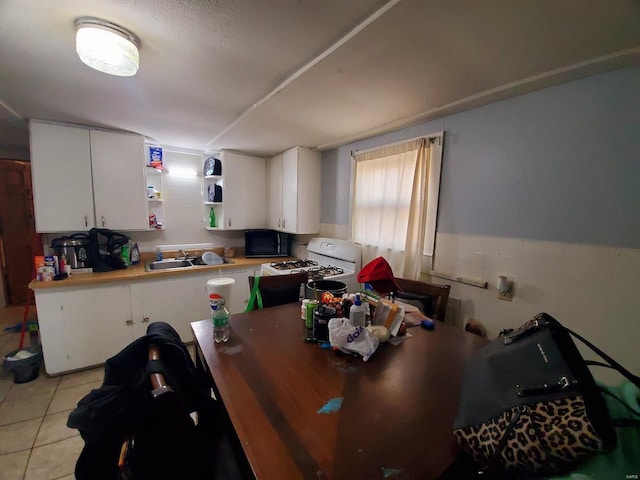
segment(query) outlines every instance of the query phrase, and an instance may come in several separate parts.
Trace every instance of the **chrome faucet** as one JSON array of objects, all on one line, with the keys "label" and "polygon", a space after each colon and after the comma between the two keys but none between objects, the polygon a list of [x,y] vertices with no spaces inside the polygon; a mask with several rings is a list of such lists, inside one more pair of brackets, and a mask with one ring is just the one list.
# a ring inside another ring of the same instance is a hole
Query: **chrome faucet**
[{"label": "chrome faucet", "polygon": [[183,260],[187,260],[189,253],[183,250],[184,249],[179,249],[178,252],[178,256],[177,254],[176,259],[180,259],[180,257],[184,257]]}]

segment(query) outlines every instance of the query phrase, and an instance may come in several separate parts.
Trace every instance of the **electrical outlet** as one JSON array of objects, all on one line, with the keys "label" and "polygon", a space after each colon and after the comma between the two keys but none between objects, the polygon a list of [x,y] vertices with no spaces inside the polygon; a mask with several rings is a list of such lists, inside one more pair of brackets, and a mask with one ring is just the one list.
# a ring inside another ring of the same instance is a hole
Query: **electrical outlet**
[{"label": "electrical outlet", "polygon": [[512,301],[514,292],[514,282],[512,281],[508,281],[508,288],[506,292],[502,292],[498,290],[497,294],[497,298],[500,300],[507,301]]}]

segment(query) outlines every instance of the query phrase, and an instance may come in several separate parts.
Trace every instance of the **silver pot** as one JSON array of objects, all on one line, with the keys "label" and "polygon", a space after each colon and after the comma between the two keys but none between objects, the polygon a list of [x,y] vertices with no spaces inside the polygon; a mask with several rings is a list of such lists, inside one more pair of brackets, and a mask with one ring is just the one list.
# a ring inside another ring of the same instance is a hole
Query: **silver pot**
[{"label": "silver pot", "polygon": [[306,298],[322,301],[322,292],[330,292],[336,297],[340,297],[345,293],[347,293],[347,285],[342,282],[331,280],[319,280],[308,282],[306,286]]},{"label": "silver pot", "polygon": [[51,247],[56,255],[60,258],[64,255],[66,260],[66,264],[70,265],[72,269],[74,269],[90,267],[89,246],[89,239],[88,235],[79,233],[69,236],[61,237],[51,240]]}]

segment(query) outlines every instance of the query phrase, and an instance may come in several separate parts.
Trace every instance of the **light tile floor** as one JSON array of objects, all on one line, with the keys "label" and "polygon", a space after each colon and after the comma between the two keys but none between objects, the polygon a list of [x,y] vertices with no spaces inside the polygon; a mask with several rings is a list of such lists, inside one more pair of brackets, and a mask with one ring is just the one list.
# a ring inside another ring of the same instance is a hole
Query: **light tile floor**
[{"label": "light tile floor", "polygon": [[[101,385],[104,372],[102,367],[81,372],[49,378],[43,370],[36,380],[16,385],[12,374],[3,369],[0,373],[0,480],[72,480],[76,461],[84,443],[77,430],[67,428],[66,423],[68,415],[76,406],[78,401],[92,389]],[[0,310],[0,353],[4,356],[19,347],[19,332],[5,331],[4,328],[16,325],[22,321],[25,307],[9,307]],[[35,320],[35,307],[30,307],[29,320]],[[29,345],[28,335],[24,345]]]},{"label": "light tile floor", "polygon": [[[101,367],[55,377],[47,377],[43,367],[38,378],[24,384],[16,384],[12,374],[0,368],[0,480],[74,480],[75,464],[84,444],[77,430],[68,428],[66,424],[69,413],[75,408],[79,400],[92,390],[102,384],[105,369]],[[2,357],[19,348],[19,332],[5,331],[5,328],[21,323],[24,313],[24,307],[0,308],[0,353]],[[29,320],[36,320],[35,307],[30,307]],[[25,340],[25,346],[30,344],[28,335]],[[188,346],[193,357],[194,351],[193,346]]]}]

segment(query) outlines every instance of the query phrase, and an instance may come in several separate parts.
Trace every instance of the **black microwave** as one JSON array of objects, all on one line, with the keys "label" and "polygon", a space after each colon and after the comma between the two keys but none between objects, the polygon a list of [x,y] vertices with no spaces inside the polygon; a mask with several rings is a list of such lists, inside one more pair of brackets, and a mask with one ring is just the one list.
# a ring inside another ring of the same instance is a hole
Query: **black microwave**
[{"label": "black microwave", "polygon": [[274,230],[260,229],[255,230],[249,230],[245,231],[245,256],[248,258],[271,257],[285,257],[290,256],[292,239],[292,235]]}]

